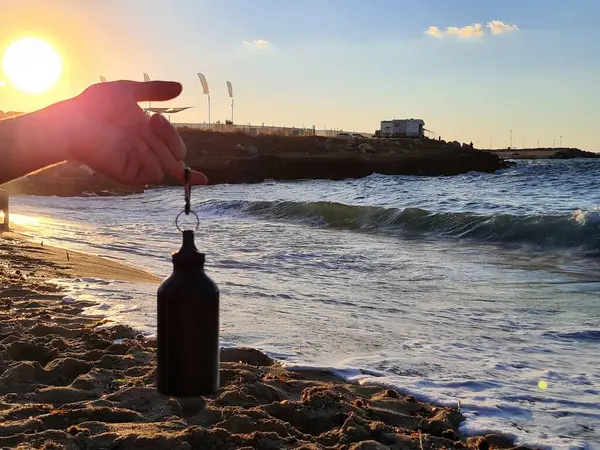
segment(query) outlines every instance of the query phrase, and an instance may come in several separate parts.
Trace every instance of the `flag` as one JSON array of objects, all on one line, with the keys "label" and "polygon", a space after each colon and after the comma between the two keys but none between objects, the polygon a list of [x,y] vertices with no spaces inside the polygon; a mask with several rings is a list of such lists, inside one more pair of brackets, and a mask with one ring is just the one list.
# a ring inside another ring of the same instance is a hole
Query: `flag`
[{"label": "flag", "polygon": [[144,76],[144,80],[145,82],[149,82],[150,80],[150,78],[148,74],[146,73],[144,73],[143,76]]},{"label": "flag", "polygon": [[232,85],[230,81],[226,81],[228,92],[230,98],[233,98],[233,92]]},{"label": "flag", "polygon": [[209,93],[209,89],[207,81],[205,77],[202,73],[198,73],[198,76],[202,85],[203,90],[203,94],[208,95]]},{"label": "flag", "polygon": [[100,76],[100,79],[102,83],[106,83],[107,81],[105,77],[104,76]]}]

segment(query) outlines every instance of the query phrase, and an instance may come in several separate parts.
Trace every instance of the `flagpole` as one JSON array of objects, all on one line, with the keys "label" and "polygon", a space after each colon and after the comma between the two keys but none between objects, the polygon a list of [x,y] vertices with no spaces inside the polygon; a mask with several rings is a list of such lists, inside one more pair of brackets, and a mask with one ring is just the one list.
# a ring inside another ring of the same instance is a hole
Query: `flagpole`
[{"label": "flagpole", "polygon": [[[149,75],[146,73],[144,73],[143,76],[144,76],[144,80],[145,82],[149,82],[150,80]],[[151,102],[149,99],[149,105],[148,109],[152,108],[151,107]],[[149,111],[148,111],[149,113],[151,112]]]},{"label": "flagpole", "polygon": [[231,123],[233,126],[234,118],[234,103],[233,90],[232,85],[230,81],[226,81],[227,88],[229,97],[231,98]]},{"label": "flagpole", "polygon": [[209,127],[210,129],[211,119],[211,108],[210,97],[210,93],[207,81],[205,76],[201,73],[197,73],[198,77],[199,78],[202,85],[203,93],[205,95],[207,95],[208,107],[208,121]]}]

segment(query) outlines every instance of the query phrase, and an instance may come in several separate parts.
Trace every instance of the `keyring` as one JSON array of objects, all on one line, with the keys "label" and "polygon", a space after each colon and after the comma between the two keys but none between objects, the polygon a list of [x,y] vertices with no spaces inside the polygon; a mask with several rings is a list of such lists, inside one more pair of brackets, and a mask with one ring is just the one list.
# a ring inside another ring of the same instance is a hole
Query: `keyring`
[{"label": "keyring", "polygon": [[[188,215],[185,211],[181,211],[176,217],[175,222],[177,229],[181,232],[185,231],[180,227],[179,222],[178,222],[181,215],[184,214]],[[193,231],[194,231],[198,230],[199,226],[199,217],[194,211],[190,211],[191,215],[192,213],[196,220],[196,225]]]}]

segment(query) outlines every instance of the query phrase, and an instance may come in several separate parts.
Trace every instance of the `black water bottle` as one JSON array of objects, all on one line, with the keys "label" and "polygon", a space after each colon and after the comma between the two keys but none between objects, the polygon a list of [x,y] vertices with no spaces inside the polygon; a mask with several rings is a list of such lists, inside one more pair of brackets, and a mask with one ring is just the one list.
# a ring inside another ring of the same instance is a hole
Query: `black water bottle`
[{"label": "black water bottle", "polygon": [[194,232],[190,230],[183,230],[183,247],[172,255],[173,273],[159,286],[157,298],[157,338],[158,342],[157,359],[157,389],[161,394],[178,397],[194,397],[208,395],[219,389],[219,291],[217,286],[204,272],[205,255],[198,251],[194,242]]}]

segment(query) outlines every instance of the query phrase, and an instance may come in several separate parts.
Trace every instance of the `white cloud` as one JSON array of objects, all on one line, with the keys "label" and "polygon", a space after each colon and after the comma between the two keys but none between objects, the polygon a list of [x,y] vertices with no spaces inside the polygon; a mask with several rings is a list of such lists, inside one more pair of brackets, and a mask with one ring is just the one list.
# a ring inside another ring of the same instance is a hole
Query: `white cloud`
[{"label": "white cloud", "polygon": [[515,31],[519,31],[519,28],[515,25],[510,25],[498,20],[494,20],[487,23],[487,27],[488,27],[493,35],[498,35],[507,32]]},{"label": "white cloud", "polygon": [[461,38],[469,38],[483,36],[485,33],[483,26],[478,23],[474,23],[476,24],[469,25],[462,27],[447,27],[445,34],[457,36]]},{"label": "white cloud", "polygon": [[437,26],[430,26],[426,32],[425,33],[434,37],[438,38],[442,38],[444,34]]},{"label": "white cloud", "polygon": [[[452,26],[448,27],[444,30],[442,30],[436,26],[431,26],[424,32],[427,34],[436,38],[440,39],[446,36],[455,36],[464,39],[481,37],[486,35],[486,29],[481,23],[475,23],[470,25],[459,27]],[[498,20],[494,20],[487,23],[486,27],[489,28],[491,35],[497,35],[512,31],[517,31],[520,29],[515,25],[510,25]]]},{"label": "white cloud", "polygon": [[257,48],[266,48],[271,46],[273,45],[269,42],[263,39],[256,39],[258,40],[250,41],[242,41],[245,45]]},{"label": "white cloud", "polygon": [[470,38],[483,36],[485,33],[484,27],[478,23],[461,27],[448,27],[443,31],[436,26],[431,26],[427,29],[425,33],[429,35],[440,39],[447,35],[456,36],[462,38]]}]

